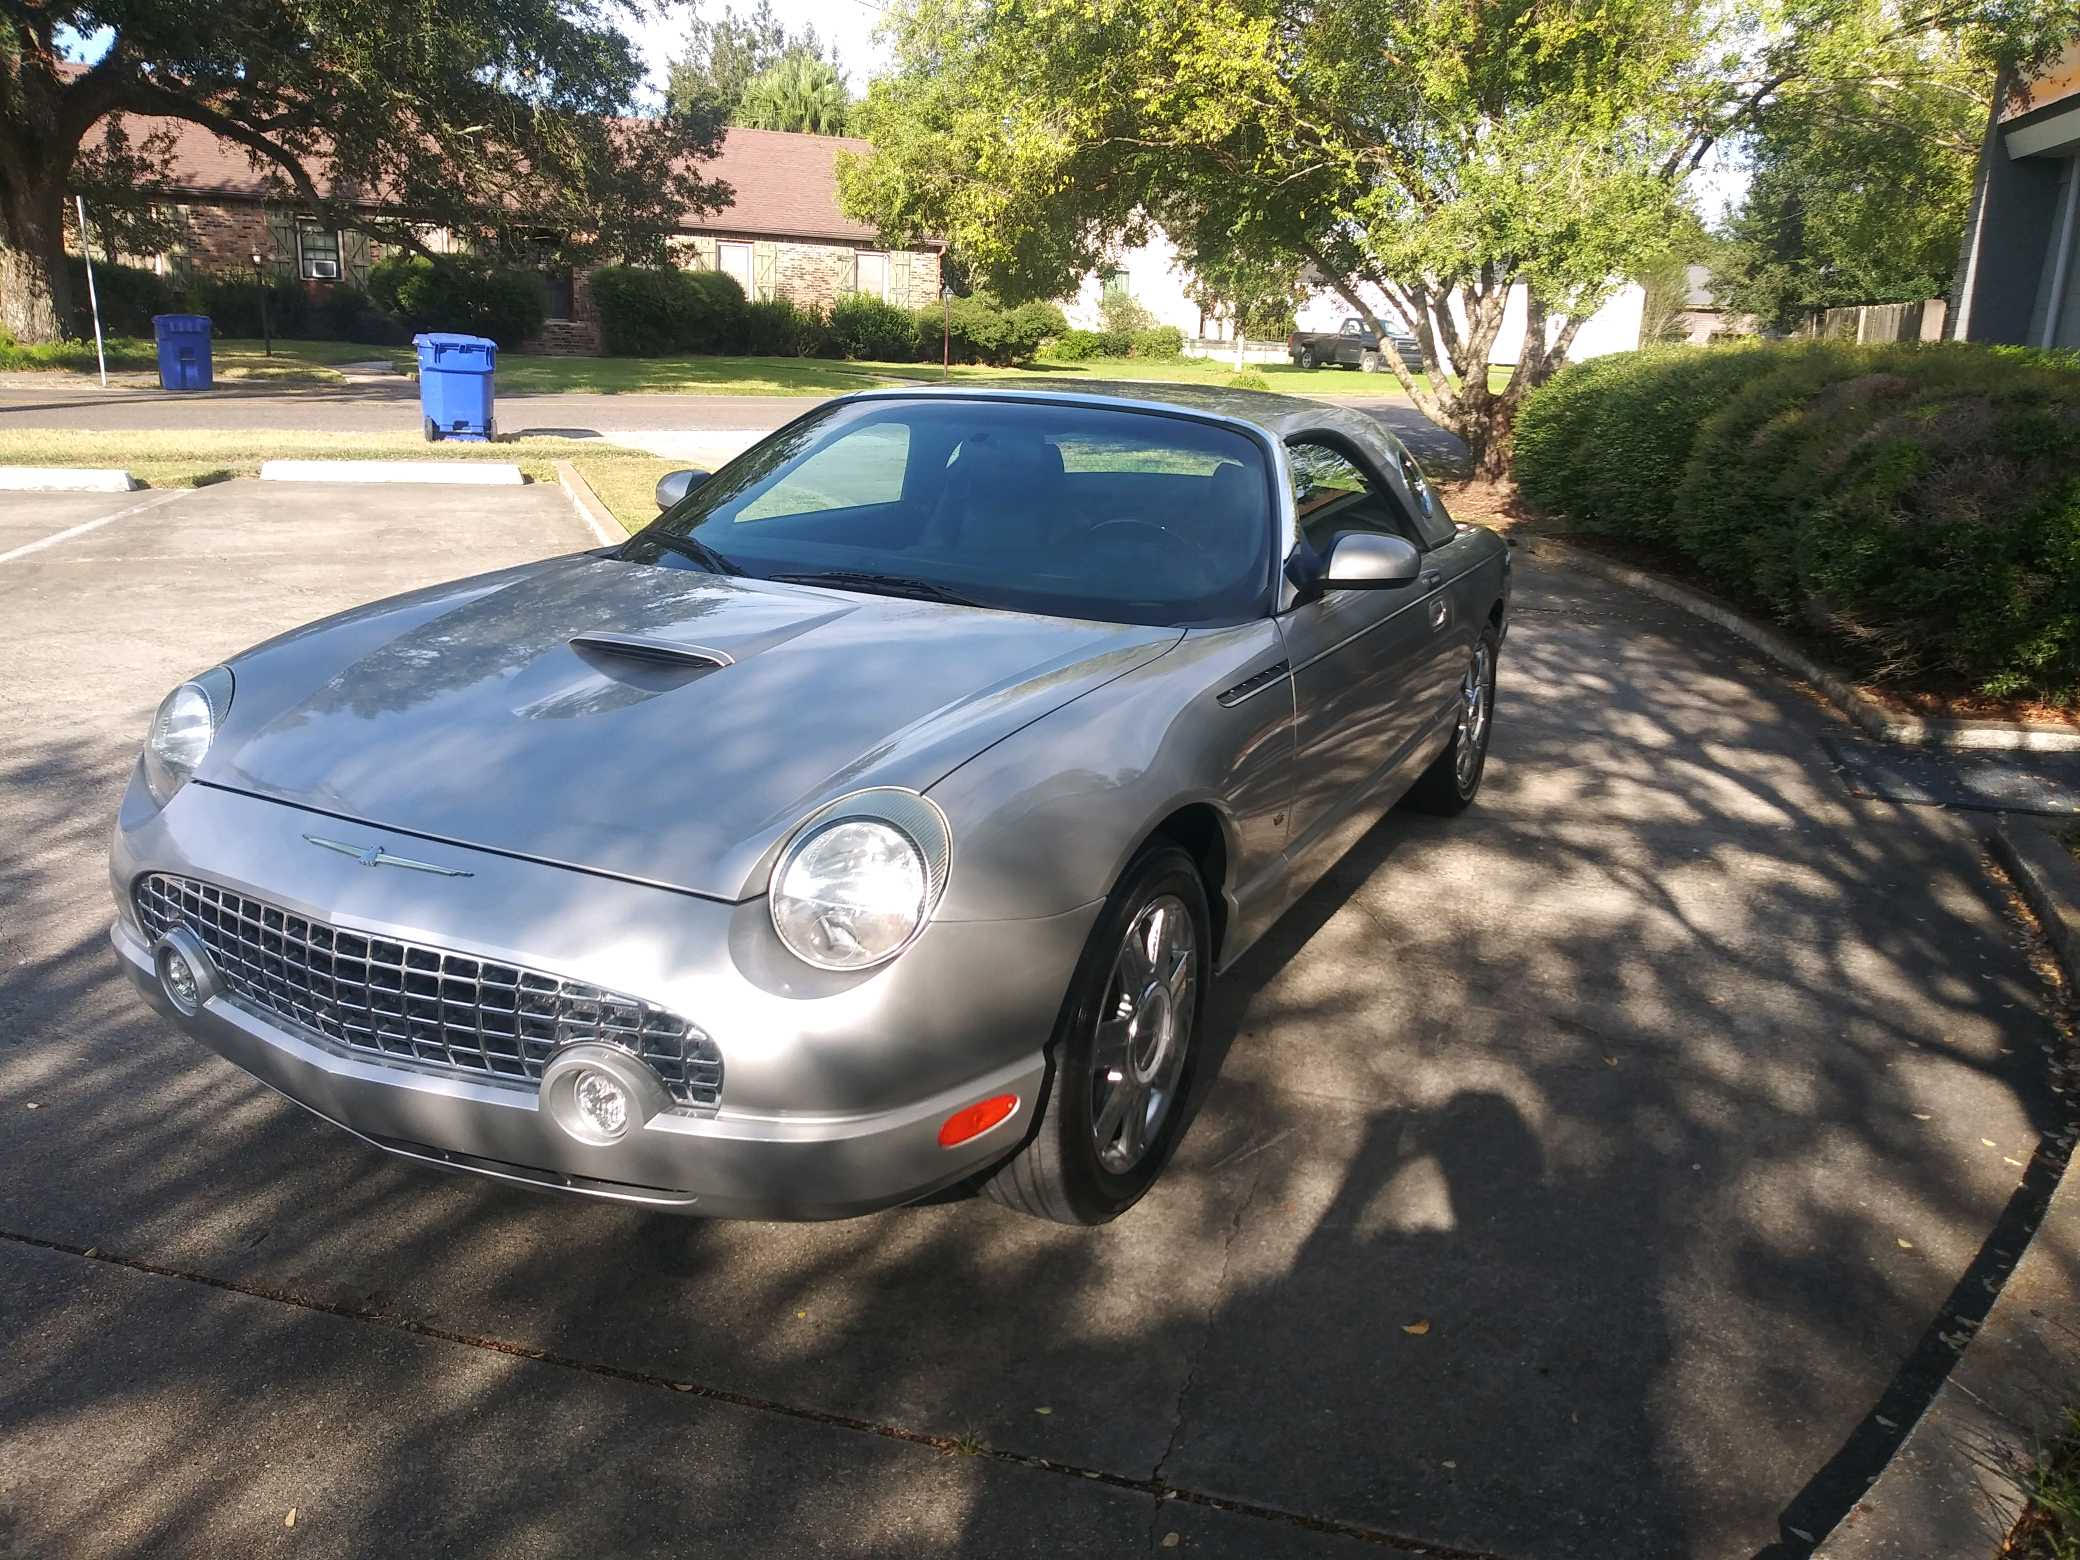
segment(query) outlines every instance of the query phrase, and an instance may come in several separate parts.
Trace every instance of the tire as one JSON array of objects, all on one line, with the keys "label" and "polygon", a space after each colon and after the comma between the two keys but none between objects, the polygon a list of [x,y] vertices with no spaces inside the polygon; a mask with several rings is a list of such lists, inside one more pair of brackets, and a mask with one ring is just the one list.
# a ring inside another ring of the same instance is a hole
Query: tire
[{"label": "tire", "polygon": [[1382,371],[1384,365],[1381,353],[1371,348],[1362,352],[1358,366],[1363,373],[1377,373]]},{"label": "tire", "polygon": [[[1023,1146],[981,1183],[984,1194],[1013,1211],[1069,1225],[1093,1226],[1109,1222],[1132,1206],[1153,1185],[1181,1133],[1196,1074],[1204,992],[1210,972],[1211,925],[1204,885],[1190,856],[1173,844],[1157,841],[1136,856],[1107,900],[1080,961],[1050,1048],[1050,1068],[1042,1106]],[[1129,952],[1131,931],[1158,938],[1161,957],[1152,961]],[[1118,1011],[1138,984],[1142,988],[1131,1015]],[[1110,1131],[1099,1131],[1108,1113],[1115,1115]],[[1191,946],[1181,949],[1178,938],[1188,929]]]},{"label": "tire", "polygon": [[434,420],[430,417],[425,417],[423,421],[423,433],[425,441],[429,443],[438,442],[440,435],[439,430]]},{"label": "tire", "polygon": [[1296,359],[1297,366],[1304,370],[1310,370],[1317,366],[1316,355],[1312,349],[1303,347],[1298,353]]},{"label": "tire", "polygon": [[1498,643],[1492,626],[1482,632],[1460,684],[1459,717],[1451,742],[1413,785],[1405,798],[1413,809],[1438,816],[1455,816],[1470,806],[1479,791],[1492,732]]}]

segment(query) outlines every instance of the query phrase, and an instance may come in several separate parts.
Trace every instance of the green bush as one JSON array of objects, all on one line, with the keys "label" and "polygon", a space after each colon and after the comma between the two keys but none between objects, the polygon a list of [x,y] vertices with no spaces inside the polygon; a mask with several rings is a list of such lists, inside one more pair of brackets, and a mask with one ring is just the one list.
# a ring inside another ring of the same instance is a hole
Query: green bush
[{"label": "green bush", "polygon": [[[151,270],[97,261],[92,271],[103,336],[153,337],[153,315],[182,311],[178,289]],[[80,257],[66,256],[74,307],[73,334],[90,341],[94,331],[94,315],[87,284],[85,263]]]},{"label": "green bush", "polygon": [[842,355],[852,359],[874,361],[908,361],[918,358],[919,334],[913,314],[869,295],[855,294],[840,298],[829,311],[829,325]]},{"label": "green bush", "polygon": [[661,356],[685,353],[713,353],[741,350],[748,339],[747,305],[740,285],[724,272],[618,266],[596,270],[591,277],[592,300],[600,321],[603,349],[614,356]]},{"label": "green bush", "polygon": [[379,309],[399,322],[409,332],[458,332],[488,337],[508,351],[540,333],[547,311],[541,276],[531,271],[491,267],[455,257],[435,259],[414,255],[392,255],[370,269],[368,293]]},{"label": "green bush", "polygon": [[1007,366],[1029,362],[1044,341],[1066,332],[1066,323],[1057,307],[1045,302],[1027,303],[1007,310],[987,294],[978,294],[953,301],[946,316],[936,309],[921,310],[918,317],[918,356],[925,360],[937,359],[943,318],[953,362]]},{"label": "green bush", "polygon": [[1680,558],[1723,594],[1819,638],[1860,676],[1929,690],[2040,698],[2068,706],[2080,695],[2080,412],[2080,367],[2069,357],[1961,344],[1873,346],[1806,344],[1635,353],[1572,366],[1532,396],[1520,421],[1514,456],[1520,488],[1537,505],[1586,528],[1651,544]]},{"label": "green bush", "polygon": [[1105,339],[1100,333],[1081,329],[1070,329],[1054,338],[1049,349],[1049,356],[1061,361],[1083,361],[1102,356]]},{"label": "green bush", "polygon": [[743,321],[743,350],[755,356],[801,356],[814,355],[808,350],[826,328],[821,316],[814,309],[804,309],[785,297],[746,303]]},{"label": "green bush", "polygon": [[1231,373],[1227,378],[1226,383],[1229,388],[1262,391],[1268,391],[1271,387],[1265,375],[1254,369],[1243,369]]},{"label": "green bush", "polygon": [[1183,333],[1176,326],[1157,326],[1133,332],[1130,338],[1130,352],[1133,357],[1172,360],[1181,357],[1183,352]]},{"label": "green bush", "polygon": [[209,316],[214,337],[260,338],[269,330],[276,336],[306,338],[312,335],[310,301],[300,283],[286,278],[270,278],[265,285],[266,304],[263,318],[262,285],[247,274],[207,274],[192,278],[179,302],[180,310]]}]

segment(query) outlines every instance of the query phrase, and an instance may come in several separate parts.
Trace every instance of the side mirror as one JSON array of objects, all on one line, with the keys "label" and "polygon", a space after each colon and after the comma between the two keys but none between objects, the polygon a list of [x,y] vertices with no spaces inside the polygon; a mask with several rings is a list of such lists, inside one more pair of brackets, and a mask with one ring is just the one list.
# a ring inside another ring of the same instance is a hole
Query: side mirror
[{"label": "side mirror", "polygon": [[1312,584],[1318,589],[1394,589],[1415,582],[1422,570],[1422,556],[1415,546],[1402,537],[1380,533],[1352,532],[1335,539],[1321,572]]},{"label": "side mirror", "polygon": [[699,469],[686,469],[670,472],[658,480],[654,492],[658,510],[664,511],[677,505],[692,488],[707,480],[710,473]]}]

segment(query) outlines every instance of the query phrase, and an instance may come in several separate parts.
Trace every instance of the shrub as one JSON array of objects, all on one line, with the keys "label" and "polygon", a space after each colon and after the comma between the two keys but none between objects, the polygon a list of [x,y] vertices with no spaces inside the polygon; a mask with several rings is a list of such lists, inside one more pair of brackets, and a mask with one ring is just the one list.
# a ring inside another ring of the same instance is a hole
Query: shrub
[{"label": "shrub", "polygon": [[547,311],[541,278],[535,272],[492,267],[453,257],[435,259],[414,255],[392,255],[370,270],[369,294],[380,310],[394,318],[409,332],[463,332],[488,337],[509,351],[540,332]]},{"label": "shrub", "polygon": [[1130,338],[1137,332],[1154,328],[1156,322],[1147,309],[1124,291],[1107,291],[1100,297],[1099,310],[1101,328],[1106,334]]},{"label": "shrub", "polygon": [[812,355],[807,349],[822,326],[821,316],[813,309],[804,309],[785,297],[746,303],[743,319],[743,350],[749,354],[769,356],[799,356]]},{"label": "shrub", "polygon": [[868,295],[855,294],[840,298],[829,311],[829,326],[844,357],[875,361],[910,361],[918,357],[919,342],[918,329],[913,314]]},{"label": "shrub", "polygon": [[[153,337],[153,315],[180,311],[180,293],[168,280],[149,270],[125,265],[97,262],[92,270],[104,336]],[[77,257],[66,257],[74,305],[73,334],[91,340],[94,328],[94,315],[87,288],[85,262]]]},{"label": "shrub", "polygon": [[312,313],[312,327],[315,333],[331,339],[382,346],[394,346],[408,343],[412,333],[399,321],[380,310],[366,292],[348,285],[336,285],[323,290]]},{"label": "shrub", "polygon": [[1054,338],[1049,350],[1051,356],[1060,361],[1084,361],[1103,355],[1104,338],[1097,332],[1080,329],[1070,329]]},{"label": "shrub", "polygon": [[1244,369],[1230,373],[1226,381],[1228,388],[1262,391],[1268,391],[1271,387],[1265,375],[1254,369]]},{"label": "shrub", "polygon": [[248,275],[232,274],[198,276],[189,283],[178,303],[182,311],[209,315],[215,337],[260,338],[266,330],[283,337],[307,337],[310,333],[310,301],[299,282],[285,278],[270,278],[265,284],[266,309],[264,319],[261,303],[263,286]]},{"label": "shrub", "polygon": [[1861,676],[1939,690],[2039,697],[2069,705],[2080,692],[2080,465],[2080,370],[2066,357],[1960,344],[1866,347],[1808,344],[1642,353],[1570,367],[1531,398],[1520,422],[1514,461],[1526,497],[1583,525],[1673,551],[1724,594],[1819,637]]},{"label": "shrub", "polygon": [[1131,355],[1138,358],[1177,359],[1183,355],[1183,333],[1176,326],[1157,326],[1131,333],[1130,342]]},{"label": "shrub", "polygon": [[747,305],[740,285],[724,272],[616,266],[596,270],[591,277],[592,299],[600,321],[603,349],[611,356],[648,356],[740,350],[748,336]]},{"label": "shrub", "polygon": [[[955,362],[1008,366],[1030,361],[1044,340],[1067,329],[1059,310],[1049,303],[1030,303],[1007,310],[985,293],[952,301],[949,313],[950,352]],[[920,348],[926,335],[925,317],[931,316],[930,335],[936,347],[941,323],[938,310],[921,311],[919,322]],[[934,357],[938,353],[920,351],[920,357]]]}]

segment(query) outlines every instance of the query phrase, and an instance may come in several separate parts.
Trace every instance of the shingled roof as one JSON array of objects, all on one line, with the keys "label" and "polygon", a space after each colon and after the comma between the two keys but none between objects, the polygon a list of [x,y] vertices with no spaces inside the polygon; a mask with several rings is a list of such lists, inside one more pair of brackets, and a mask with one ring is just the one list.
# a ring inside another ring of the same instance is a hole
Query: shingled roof
[{"label": "shingled roof", "polygon": [[[838,206],[835,162],[840,151],[867,151],[871,144],[861,139],[731,127],[718,156],[698,167],[703,178],[725,180],[735,192],[731,204],[714,213],[687,213],[680,224],[684,231],[737,233],[872,242],[875,229],[844,217]],[[246,149],[187,121],[125,115],[124,128],[134,145],[162,129],[173,135],[172,171],[164,193],[196,200],[259,200],[272,192],[271,165],[256,166]]]}]

